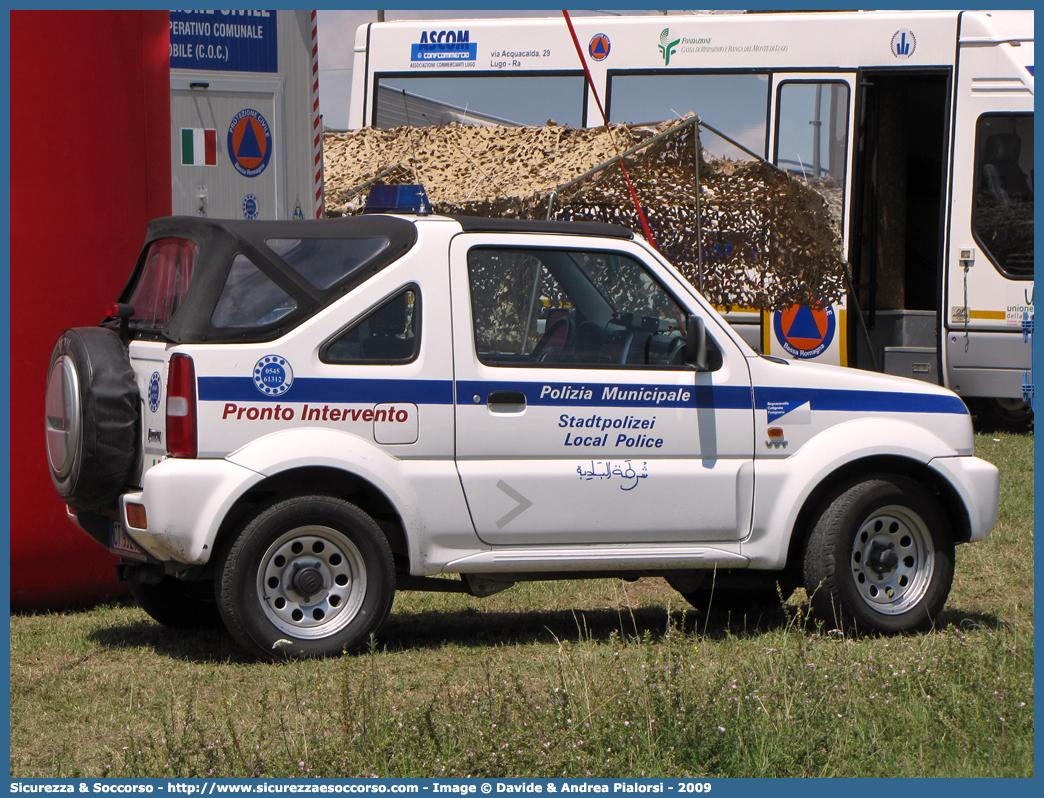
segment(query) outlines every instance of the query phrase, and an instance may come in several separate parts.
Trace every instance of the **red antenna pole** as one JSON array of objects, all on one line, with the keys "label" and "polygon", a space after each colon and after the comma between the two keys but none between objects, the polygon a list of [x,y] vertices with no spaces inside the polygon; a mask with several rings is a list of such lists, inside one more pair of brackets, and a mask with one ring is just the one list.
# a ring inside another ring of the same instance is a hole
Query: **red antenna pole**
[{"label": "red antenna pole", "polygon": [[643,228],[646,238],[655,249],[656,245],[634,187],[627,171],[622,154],[616,143],[596,87],[593,81],[582,49],[577,37],[568,12],[563,10],[563,14],[571,35],[575,47],[583,67],[587,82],[590,87],[610,138],[617,155],[621,169]]}]

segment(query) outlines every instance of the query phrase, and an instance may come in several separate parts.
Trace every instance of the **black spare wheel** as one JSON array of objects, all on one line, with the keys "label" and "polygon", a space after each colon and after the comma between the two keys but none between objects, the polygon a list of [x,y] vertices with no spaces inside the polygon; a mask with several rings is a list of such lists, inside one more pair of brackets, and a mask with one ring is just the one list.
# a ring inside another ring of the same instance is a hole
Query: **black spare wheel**
[{"label": "black spare wheel", "polygon": [[126,484],[137,458],[139,427],[139,395],[126,347],[114,330],[96,327],[82,327],[65,330],[55,345],[50,362],[46,395],[46,445],[51,478],[60,496],[73,510],[97,510],[117,498]]}]

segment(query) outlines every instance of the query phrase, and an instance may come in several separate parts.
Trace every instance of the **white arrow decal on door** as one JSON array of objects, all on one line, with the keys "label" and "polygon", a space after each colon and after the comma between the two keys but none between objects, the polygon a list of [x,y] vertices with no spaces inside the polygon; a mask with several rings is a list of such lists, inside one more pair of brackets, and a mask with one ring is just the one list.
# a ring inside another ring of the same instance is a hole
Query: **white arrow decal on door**
[{"label": "white arrow decal on door", "polygon": [[514,508],[496,522],[497,529],[501,529],[533,505],[533,502],[528,499],[501,480],[497,483],[496,487],[518,503],[518,506]]}]

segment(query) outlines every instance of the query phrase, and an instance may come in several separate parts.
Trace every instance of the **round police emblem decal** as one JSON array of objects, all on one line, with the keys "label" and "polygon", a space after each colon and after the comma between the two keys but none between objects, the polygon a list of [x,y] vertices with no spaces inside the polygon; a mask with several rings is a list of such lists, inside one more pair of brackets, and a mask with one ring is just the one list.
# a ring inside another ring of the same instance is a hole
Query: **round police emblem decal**
[{"label": "round police emblem decal", "polygon": [[283,358],[276,355],[269,355],[260,359],[255,366],[253,372],[253,380],[255,385],[261,393],[270,396],[279,396],[286,393],[293,383],[293,374],[290,364]]},{"label": "round police emblem decal", "polygon": [[234,116],[229,126],[227,136],[227,148],[233,167],[241,174],[248,177],[256,177],[264,171],[271,158],[273,147],[271,130],[265,118],[254,109],[244,109]]},{"label": "round police emblem decal", "polygon": [[588,49],[590,57],[596,61],[602,61],[608,56],[611,48],[611,44],[608,36],[603,33],[598,33],[593,37],[589,43]]},{"label": "round police emblem decal", "polygon": [[242,207],[244,218],[248,220],[255,220],[258,216],[258,198],[253,194],[247,194],[244,198]]},{"label": "round police emblem decal", "polygon": [[832,306],[819,310],[803,305],[796,305],[784,311],[776,311],[773,315],[773,327],[776,338],[783,349],[794,358],[809,359],[822,355],[833,340],[836,329],[835,315]]},{"label": "round police emblem decal", "polygon": [[161,377],[158,371],[151,375],[148,392],[149,407],[151,412],[156,413],[159,407]]}]

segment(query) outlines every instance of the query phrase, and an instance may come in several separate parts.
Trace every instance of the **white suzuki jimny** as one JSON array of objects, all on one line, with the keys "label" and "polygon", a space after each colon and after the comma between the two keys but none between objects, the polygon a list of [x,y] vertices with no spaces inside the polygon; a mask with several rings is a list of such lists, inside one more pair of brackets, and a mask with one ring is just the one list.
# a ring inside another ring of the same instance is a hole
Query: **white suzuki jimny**
[{"label": "white suzuki jimny", "polygon": [[53,482],[80,527],[123,559],[120,572],[147,613],[170,627],[224,622],[238,642],[261,657],[329,655],[360,648],[388,617],[395,590],[458,590],[483,597],[523,580],[661,576],[696,606],[738,607],[804,586],[819,618],[831,625],[884,633],[926,629],[937,620],[952,584],[955,544],[983,540],[994,525],[998,506],[998,471],[973,455],[972,422],[960,398],[944,388],[880,374],[760,357],[656,251],[624,228],[601,224],[442,217],[421,213],[316,221],[252,222],[169,217],[152,222],[129,283],[102,326],[65,331],[53,351],[46,397],[46,442]]}]

